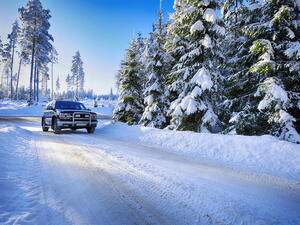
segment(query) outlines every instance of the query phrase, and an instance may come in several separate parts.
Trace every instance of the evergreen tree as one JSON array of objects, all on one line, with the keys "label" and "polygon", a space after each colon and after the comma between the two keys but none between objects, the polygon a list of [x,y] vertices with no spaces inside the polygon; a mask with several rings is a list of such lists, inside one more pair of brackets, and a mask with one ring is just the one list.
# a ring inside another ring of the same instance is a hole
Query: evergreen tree
[{"label": "evergreen tree", "polygon": [[300,61],[300,31],[299,27],[300,21],[300,5],[298,0],[288,0],[284,1],[276,0],[265,0],[264,6],[262,7],[261,22],[258,26],[251,26],[253,35],[258,39],[252,43],[251,51],[257,54],[258,58],[249,71],[265,77],[260,83],[256,95],[259,103],[254,105],[264,116],[269,125],[268,133],[278,136],[283,139],[300,143],[300,137],[296,130],[300,131],[299,123],[295,121],[300,118]]},{"label": "evergreen tree", "polygon": [[51,97],[47,94],[49,94],[48,89],[48,82],[50,78],[49,69],[49,67],[47,66],[40,68],[40,74],[42,78],[41,82],[42,84],[42,95],[45,97],[49,97],[47,98]]},{"label": "evergreen tree", "polygon": [[68,74],[65,81],[67,85],[67,90],[68,92],[72,90],[72,84],[73,86],[71,76]]},{"label": "evergreen tree", "polygon": [[[3,50],[3,46],[1,36],[0,38],[0,66],[1,66],[3,54],[4,54]],[[1,80],[1,89],[3,89],[3,75],[2,73]],[[4,94],[2,90],[1,93],[2,98]]]},{"label": "evergreen tree", "polygon": [[[4,56],[3,55],[3,46],[1,36],[0,37],[0,57]],[[1,63],[1,59],[0,61]]]},{"label": "evergreen tree", "polygon": [[[51,60],[49,59],[52,48],[51,40],[53,42],[53,37],[48,33],[50,26],[49,19],[51,18],[50,11],[44,9],[40,1],[41,0],[29,0],[25,8],[23,7],[19,9],[20,17],[22,24],[22,42],[25,49],[26,47],[26,51],[30,52],[31,59],[30,78],[30,88],[29,101],[31,104],[32,98],[33,80],[35,80],[38,85],[38,78],[37,78],[39,67],[44,65]],[[38,92],[38,86],[37,89]]]},{"label": "evergreen tree", "polygon": [[59,93],[60,87],[60,82],[59,77],[58,75],[56,82],[56,89],[57,93]]},{"label": "evergreen tree", "polygon": [[145,69],[146,76],[148,79],[146,86],[145,95],[145,102],[146,107],[141,119],[140,123],[146,126],[161,128],[165,127],[167,124],[167,120],[166,116],[167,110],[168,105],[166,97],[166,77],[169,70],[169,64],[170,58],[167,54],[164,47],[166,34],[166,25],[163,24],[163,12],[161,8],[159,12],[159,17],[158,24],[154,24],[154,30],[151,34],[150,33],[151,37],[147,46],[145,50],[145,58],[143,62]]},{"label": "evergreen tree", "polygon": [[29,57],[29,55],[27,51],[26,53],[26,48],[23,48],[22,42],[20,42],[20,51],[17,51],[19,58],[18,69],[16,81],[15,98],[18,99],[18,92],[19,84],[21,69],[22,66],[28,64],[30,62]]},{"label": "evergreen tree", "polygon": [[243,5],[244,1],[234,0],[236,1],[227,0],[223,9],[223,15],[227,30],[225,39],[222,43],[226,60],[224,61],[223,68],[224,80],[223,78],[224,93],[226,97],[226,101],[220,106],[223,112],[220,117],[226,125],[227,129],[226,132],[250,135],[251,134],[259,135],[263,133],[262,127],[266,127],[268,125],[262,120],[258,120],[261,114],[256,108],[252,107],[255,103],[256,99],[255,94],[259,83],[262,77],[257,74],[253,75],[250,71],[250,68],[253,64],[257,55],[249,50],[255,38],[251,34],[251,27],[259,23],[261,13],[260,9],[262,6],[259,1],[251,0],[245,5]]},{"label": "evergreen tree", "polygon": [[51,99],[55,98],[54,97],[54,64],[58,63],[58,53],[54,47],[53,46],[51,53],[50,52],[51,68]]},{"label": "evergreen tree", "polygon": [[296,121],[299,117],[299,67],[299,33],[298,29],[299,19],[299,7],[293,0],[284,2],[275,0],[266,1],[262,4],[256,1],[244,8],[242,15],[239,19],[243,23],[242,39],[237,38],[234,43],[239,47],[235,52],[228,48],[229,53],[226,68],[229,75],[225,87],[228,99],[224,105],[230,114],[230,121],[234,124],[229,130],[235,129],[236,133],[250,135],[272,134],[294,142],[300,141],[299,136],[295,130],[300,128]]},{"label": "evergreen tree", "polygon": [[141,59],[141,46],[143,46],[142,40],[139,36],[133,40],[130,45],[130,48],[126,50],[126,55],[125,59],[121,62],[120,77],[120,86],[118,103],[114,111],[113,118],[118,121],[126,123],[130,125],[136,124],[140,121],[143,111],[144,111],[143,98],[144,76],[141,76],[142,67],[140,59]]},{"label": "evergreen tree", "polygon": [[59,77],[58,75],[55,83],[56,89],[56,99],[59,95],[60,85]]},{"label": "evergreen tree", "polygon": [[78,100],[79,98],[79,93],[84,91],[84,76],[85,74],[83,68],[83,62],[79,51],[77,51],[73,57],[71,70],[72,74],[71,78],[73,86],[74,86],[75,94],[74,99]]},{"label": "evergreen tree", "polygon": [[2,83],[5,84],[3,88],[5,89],[3,90],[6,97],[9,98],[10,96],[10,86],[11,76],[10,78],[11,72],[11,49],[10,49],[8,44],[5,44],[3,47],[3,56],[2,54],[3,60],[3,74],[2,76],[5,81],[5,82]]},{"label": "evergreen tree", "polygon": [[109,99],[111,101],[112,101],[114,97],[112,96],[114,96],[112,87],[110,90]]},{"label": "evergreen tree", "polygon": [[7,58],[4,58],[4,62],[2,76],[3,91],[3,95],[6,97],[9,97],[10,83],[10,71],[11,65],[9,59],[7,62]]},{"label": "evergreen tree", "polygon": [[[224,35],[225,31],[220,21],[217,16],[217,11],[220,6],[219,1],[179,0],[175,2],[175,13],[172,18],[176,20],[169,29],[179,41],[175,42],[175,49],[180,51],[180,58],[178,62],[173,68],[171,73],[174,75],[173,82],[170,87],[172,91],[176,90],[179,95],[176,100],[172,102],[170,109],[172,119],[172,123],[176,129],[180,130],[207,131],[205,130],[213,131],[213,127],[218,123],[215,106],[218,100],[218,84],[220,75],[218,69],[218,60],[220,53],[218,50],[218,42],[221,35]],[[177,46],[179,43],[182,47]]]},{"label": "evergreen tree", "polygon": [[13,96],[13,71],[14,59],[16,47],[17,44],[20,31],[20,29],[17,20],[13,23],[12,28],[12,30],[10,34],[8,34],[8,42],[5,46],[6,57],[9,58],[8,60],[10,64],[10,97],[12,100]]}]

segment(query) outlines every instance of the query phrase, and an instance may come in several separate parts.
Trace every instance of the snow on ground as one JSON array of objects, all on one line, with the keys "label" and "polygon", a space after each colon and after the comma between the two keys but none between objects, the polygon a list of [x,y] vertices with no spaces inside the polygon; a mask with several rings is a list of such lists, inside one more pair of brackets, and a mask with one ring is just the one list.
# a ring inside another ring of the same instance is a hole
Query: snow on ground
[{"label": "snow on ground", "polygon": [[[115,225],[150,224],[169,225],[244,224],[254,225],[285,224],[300,224],[300,199],[299,168],[295,164],[299,157],[297,146],[268,136],[251,138],[250,137],[197,134],[190,132],[178,132],[145,128],[135,126],[129,127],[121,123],[100,125],[92,136],[84,131],[65,131],[60,135],[56,135],[51,132],[42,132],[39,119],[18,120],[0,120],[0,163],[1,167],[0,180],[0,224],[110,224]],[[270,158],[268,158],[259,153],[260,149]],[[254,165],[254,158],[257,162],[257,170]]]},{"label": "snow on ground", "polygon": [[[95,134],[87,134],[85,130],[65,131],[60,135],[56,135],[51,132],[41,132],[40,118],[12,119],[0,119],[0,224],[8,225],[13,224],[106,224],[117,225],[148,224],[169,225],[243,224],[247,225],[292,224],[300,224],[300,145],[289,143],[270,136],[253,137],[161,130],[104,121],[100,121]],[[0,106],[0,116],[39,116],[45,103],[35,106],[27,107],[25,102],[1,101]],[[93,109],[93,100],[84,100],[84,104],[99,114],[111,116],[115,102],[98,102],[99,107]]]},{"label": "snow on ground", "polygon": [[[48,100],[43,98],[40,102],[31,106],[28,106],[26,101],[24,100],[15,101],[7,100],[0,100],[0,117],[40,117],[43,115],[43,111],[45,106],[48,102]],[[93,100],[85,100],[81,102],[83,103],[94,112],[95,112],[99,115],[112,115],[115,106],[115,102],[105,101],[98,101],[98,107],[96,108],[94,107]]]},{"label": "snow on ground", "polygon": [[280,140],[274,137],[266,135],[264,136],[254,136],[224,135],[218,134],[198,133],[186,131],[179,131],[161,130],[153,128],[149,128],[138,126],[128,126],[122,123],[110,124],[109,123],[100,130],[102,134],[122,140],[159,147],[165,151],[172,152],[190,158],[209,161],[221,164],[228,167],[242,169],[260,173],[264,173],[289,179],[300,181],[300,145]]},{"label": "snow on ground", "polygon": [[21,100],[17,101],[6,100],[2,101],[0,99],[0,116],[31,116],[33,117],[42,116],[43,112],[43,105],[46,105],[45,101],[41,103],[36,105],[28,106],[26,102]]},{"label": "snow on ground", "polygon": [[0,224],[32,224],[39,215],[42,216],[41,212],[43,207],[40,202],[42,195],[41,187],[37,184],[40,178],[38,173],[39,168],[34,148],[28,148],[29,144],[29,140],[33,137],[31,132],[23,129],[18,126],[8,126],[4,124],[0,124],[0,141],[1,145],[0,150],[0,216]]},{"label": "snow on ground", "polygon": [[81,101],[86,107],[90,109],[94,112],[95,112],[100,115],[112,115],[115,107],[116,103],[115,101],[111,101],[103,100],[97,101],[98,106],[96,107],[94,107],[94,101],[90,99],[89,100],[85,100]]}]

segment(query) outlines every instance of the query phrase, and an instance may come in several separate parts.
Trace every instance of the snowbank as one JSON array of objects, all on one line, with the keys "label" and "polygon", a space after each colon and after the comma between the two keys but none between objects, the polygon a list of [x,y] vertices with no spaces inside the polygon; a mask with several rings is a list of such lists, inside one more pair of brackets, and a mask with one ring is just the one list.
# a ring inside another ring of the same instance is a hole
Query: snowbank
[{"label": "snowbank", "polygon": [[[43,100],[37,104],[36,105],[28,106],[26,101],[18,100],[20,101],[3,100],[5,101],[0,101],[0,116],[5,117],[42,117],[44,108],[48,102],[49,101]],[[113,111],[115,107],[115,102],[102,101],[98,101],[98,107],[94,108],[94,105],[93,100],[83,100],[85,101],[80,101],[84,104],[94,112],[95,112],[99,115],[112,115]]]},{"label": "snowbank", "polygon": [[80,101],[86,106],[86,107],[90,109],[94,112],[95,112],[99,115],[112,115],[113,113],[114,107],[115,109],[116,102],[112,101],[97,101],[98,107],[94,107],[94,100],[89,99],[89,100]]},{"label": "snowbank", "polygon": [[197,160],[203,160],[224,165],[225,166],[236,169],[249,170],[253,172],[264,173],[289,179],[300,180],[300,145],[278,140],[277,138],[268,135],[262,136],[253,136],[225,135],[217,134],[197,133],[186,131],[176,131],[162,130],[137,126],[128,126],[125,124],[118,123],[114,124],[107,124],[100,129],[101,133],[121,140],[159,147],[168,151]]},{"label": "snowbank", "polygon": [[41,103],[36,105],[28,106],[26,102],[27,101],[18,100],[20,101],[14,101],[6,100],[4,101],[0,101],[0,116],[5,116],[10,117],[8,116],[24,117],[28,116],[37,117],[42,116],[43,112],[43,106],[47,104],[44,102]]}]

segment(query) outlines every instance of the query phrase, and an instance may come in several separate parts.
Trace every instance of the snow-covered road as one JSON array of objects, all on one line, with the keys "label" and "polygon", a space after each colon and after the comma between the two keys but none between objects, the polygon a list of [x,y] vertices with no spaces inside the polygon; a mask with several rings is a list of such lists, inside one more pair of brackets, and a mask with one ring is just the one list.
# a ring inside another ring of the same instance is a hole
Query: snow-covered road
[{"label": "snow-covered road", "polygon": [[39,122],[35,119],[21,119],[17,120],[0,120],[0,127],[3,131],[0,137],[1,148],[0,153],[0,224],[104,224],[136,225],[149,224],[202,224],[300,224],[300,184],[295,181],[261,174],[243,172],[226,168],[206,162],[186,158],[154,147],[118,140],[101,133],[101,128],[97,128],[95,135],[90,135],[83,131],[72,132],[67,130],[61,135],[55,135],[51,132],[42,133]]}]

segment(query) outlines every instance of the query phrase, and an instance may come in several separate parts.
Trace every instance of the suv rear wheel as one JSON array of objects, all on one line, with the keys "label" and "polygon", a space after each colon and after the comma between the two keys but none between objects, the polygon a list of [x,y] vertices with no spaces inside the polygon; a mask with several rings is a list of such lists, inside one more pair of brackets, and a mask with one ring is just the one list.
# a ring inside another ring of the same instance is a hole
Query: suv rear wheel
[{"label": "suv rear wheel", "polygon": [[49,129],[50,128],[45,125],[45,121],[43,118],[42,120],[42,128],[43,132],[47,132]]}]

